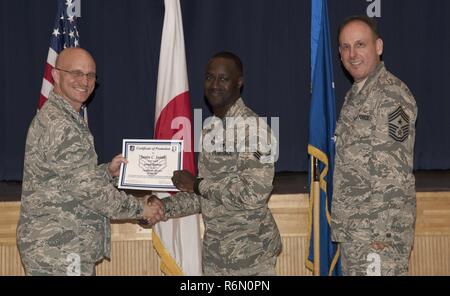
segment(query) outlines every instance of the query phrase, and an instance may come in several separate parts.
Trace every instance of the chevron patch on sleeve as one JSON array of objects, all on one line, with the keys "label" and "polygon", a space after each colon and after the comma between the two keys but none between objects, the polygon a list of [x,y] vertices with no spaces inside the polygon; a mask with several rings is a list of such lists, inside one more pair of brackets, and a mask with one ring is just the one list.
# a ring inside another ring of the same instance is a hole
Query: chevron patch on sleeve
[{"label": "chevron patch on sleeve", "polygon": [[409,116],[406,114],[400,105],[395,111],[389,114],[388,118],[389,136],[396,141],[400,142],[404,142],[408,138],[409,134],[409,130],[410,120]]}]

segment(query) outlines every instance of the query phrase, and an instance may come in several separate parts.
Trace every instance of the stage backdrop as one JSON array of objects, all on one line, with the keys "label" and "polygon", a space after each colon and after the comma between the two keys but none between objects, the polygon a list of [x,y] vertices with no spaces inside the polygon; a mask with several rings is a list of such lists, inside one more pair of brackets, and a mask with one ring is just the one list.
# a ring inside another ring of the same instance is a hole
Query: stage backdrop
[{"label": "stage backdrop", "polygon": [[[310,0],[182,0],[188,70],[192,106],[203,110],[203,119],[210,115],[203,96],[203,72],[208,58],[217,51],[227,50],[237,53],[243,59],[245,75],[244,98],[248,105],[262,116],[279,118],[280,157],[277,163],[277,171],[307,171],[307,127],[310,95],[309,35],[310,31]],[[89,105],[89,120],[100,161],[107,161],[121,150],[121,139],[126,138],[149,138],[153,133],[154,111],[159,51],[164,9],[163,0],[81,0],[81,17],[78,21],[81,45],[91,51],[97,62],[98,86]],[[419,108],[416,144],[415,169],[450,169],[450,163],[450,100],[447,89],[450,82],[450,61],[447,57],[450,44],[447,21],[450,17],[450,0],[425,1],[421,0],[329,0],[329,9],[332,34],[331,38],[335,42],[338,24],[346,17],[353,14],[365,14],[368,9],[380,15],[378,20],[385,47],[383,58],[389,70],[406,82],[414,94]],[[56,0],[0,0],[0,180],[20,180],[22,176],[24,147],[28,125],[35,114],[56,10]],[[350,85],[341,68],[336,45],[334,49],[337,110],[341,107],[344,94]]]}]

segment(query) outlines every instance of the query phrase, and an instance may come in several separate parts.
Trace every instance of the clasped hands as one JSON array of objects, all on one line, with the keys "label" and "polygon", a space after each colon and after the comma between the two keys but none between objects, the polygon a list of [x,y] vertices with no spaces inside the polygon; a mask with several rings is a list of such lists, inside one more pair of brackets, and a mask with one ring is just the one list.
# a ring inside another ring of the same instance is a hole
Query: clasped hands
[{"label": "clasped hands", "polygon": [[148,225],[152,226],[157,223],[161,221],[165,221],[168,219],[165,217],[164,210],[164,206],[162,202],[159,198],[154,195],[150,195],[152,196],[146,196],[144,202],[143,218],[144,219],[140,220],[140,224]]},{"label": "clasped hands", "polygon": [[[143,215],[144,219],[140,220],[141,224],[151,225],[151,226],[161,221],[166,221],[167,219],[164,214],[164,205],[162,201],[155,195],[146,196],[144,204],[144,210]],[[189,171],[185,170],[181,170],[177,171],[174,171],[172,179],[173,184],[182,192],[194,192],[194,185],[196,178]],[[112,163],[117,163],[123,162],[122,156],[118,154]]]}]

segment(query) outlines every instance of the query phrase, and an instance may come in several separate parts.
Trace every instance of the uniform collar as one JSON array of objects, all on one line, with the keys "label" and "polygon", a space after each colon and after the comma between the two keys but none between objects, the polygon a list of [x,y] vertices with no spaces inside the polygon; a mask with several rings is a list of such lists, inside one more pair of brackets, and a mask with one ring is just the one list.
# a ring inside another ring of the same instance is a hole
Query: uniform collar
[{"label": "uniform collar", "polygon": [[[372,88],[378,80],[380,76],[381,75],[386,72],[386,69],[383,61],[381,61],[377,66],[373,72],[368,76],[367,80],[359,92],[360,94],[364,94],[364,95],[370,92]],[[354,86],[358,85],[355,81]]]},{"label": "uniform collar", "polygon": [[86,123],[82,116],[71,106],[69,102],[60,95],[56,93],[52,90],[49,95],[48,100],[52,102],[57,106],[63,110],[68,113],[77,121],[81,123],[86,124]]},{"label": "uniform collar", "polygon": [[229,109],[226,113],[224,117],[224,118],[229,117],[234,117],[238,112],[241,108],[245,106],[244,102],[241,96],[240,98],[236,100],[236,101]]}]

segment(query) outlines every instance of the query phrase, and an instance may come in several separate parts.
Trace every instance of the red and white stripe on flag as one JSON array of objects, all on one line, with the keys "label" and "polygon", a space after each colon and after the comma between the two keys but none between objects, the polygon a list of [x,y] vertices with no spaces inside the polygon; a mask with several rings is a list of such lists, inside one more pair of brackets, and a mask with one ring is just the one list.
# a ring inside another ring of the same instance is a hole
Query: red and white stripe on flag
[{"label": "red and white stripe on flag", "polygon": [[43,80],[41,90],[40,96],[38,104],[38,109],[41,109],[48,97],[51,90],[52,90],[54,81],[51,72],[52,70],[55,66],[56,59],[58,55],[52,48],[49,48],[49,50],[47,60],[45,67]]},{"label": "red and white stripe on flag", "polygon": [[42,108],[48,98],[50,92],[53,88],[53,78],[51,72],[55,65],[57,57],[62,50],[69,47],[79,47],[79,34],[77,26],[77,18],[75,14],[69,15],[68,13],[74,5],[73,1],[65,0],[57,0],[57,7],[55,21],[50,40],[50,44],[46,63],[45,67],[44,74],[38,106],[38,110]]},{"label": "red and white stripe on flag", "polygon": [[[160,54],[155,113],[155,139],[184,139],[183,167],[195,175],[195,168],[192,135],[192,113],[190,104],[182,18],[179,0],[165,0],[165,12]],[[161,258],[161,270],[168,275],[201,275],[201,241],[199,219],[199,215],[192,215],[186,217],[174,219],[159,223],[154,226],[152,236],[154,246]],[[159,193],[158,197],[170,198],[169,193]]]}]

